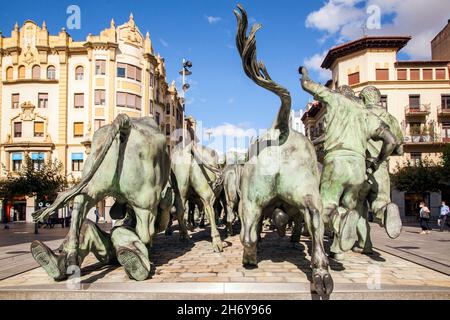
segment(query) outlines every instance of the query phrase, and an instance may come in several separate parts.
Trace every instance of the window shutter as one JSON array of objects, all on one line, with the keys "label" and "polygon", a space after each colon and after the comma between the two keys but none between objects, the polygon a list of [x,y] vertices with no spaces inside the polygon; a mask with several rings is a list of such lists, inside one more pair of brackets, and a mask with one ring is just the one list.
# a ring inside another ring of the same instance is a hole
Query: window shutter
[{"label": "window shutter", "polygon": [[360,83],[360,76],[359,72],[355,72],[357,73],[349,74],[348,77],[348,81],[349,85],[354,85]]},{"label": "window shutter", "polygon": [[127,97],[127,104],[126,102],[127,107],[131,108],[135,108],[136,102],[135,96],[131,94],[128,94]]},{"label": "window shutter", "polygon": [[420,69],[411,69],[410,72],[410,80],[416,80],[414,81],[420,80]]},{"label": "window shutter", "polygon": [[19,75],[19,79],[25,79],[25,72],[26,70],[24,66],[20,66],[18,70]]},{"label": "window shutter", "polygon": [[384,81],[389,80],[389,69],[376,69],[376,80],[379,81]]},{"label": "window shutter", "polygon": [[136,67],[131,65],[128,65],[127,68],[127,77],[130,79],[136,79]]},{"label": "window shutter", "polygon": [[14,68],[10,67],[8,69],[7,67],[6,76],[6,80],[13,80],[13,69]]},{"label": "window shutter", "polygon": [[135,106],[137,110],[141,110],[142,104],[142,98],[140,96],[136,96],[136,104]]},{"label": "window shutter", "polygon": [[445,75],[445,69],[436,69],[436,80],[445,80],[446,73]]},{"label": "window shutter", "polygon": [[126,106],[126,93],[120,92],[118,92],[117,95],[117,106],[123,107]]},{"label": "window shutter", "polygon": [[407,70],[405,69],[398,69],[397,72],[397,79],[400,80],[407,80]]},{"label": "window shutter", "polygon": [[101,103],[100,104],[101,96],[101,91],[99,90],[95,90],[95,105],[100,105]]},{"label": "window shutter", "polygon": [[433,80],[433,69],[423,69],[423,80]]},{"label": "window shutter", "polygon": [[40,79],[40,76],[41,70],[40,66],[34,66],[32,70],[32,78],[35,79]]},{"label": "window shutter", "polygon": [[140,82],[142,81],[142,69],[138,68],[136,68],[136,80]]},{"label": "window shutter", "polygon": [[44,122],[34,122],[34,132],[35,136],[43,136],[44,134]]},{"label": "window shutter", "polygon": [[84,94],[75,94],[75,100],[74,105],[77,109],[78,108],[84,107]]},{"label": "window shutter", "polygon": [[84,134],[84,124],[82,123],[74,123],[74,136],[77,137],[82,137]]}]

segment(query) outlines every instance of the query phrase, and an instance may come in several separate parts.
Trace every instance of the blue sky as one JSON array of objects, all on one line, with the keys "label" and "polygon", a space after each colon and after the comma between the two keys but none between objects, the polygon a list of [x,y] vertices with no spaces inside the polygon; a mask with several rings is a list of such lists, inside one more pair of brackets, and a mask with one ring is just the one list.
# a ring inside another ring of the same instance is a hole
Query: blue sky
[{"label": "blue sky", "polygon": [[[193,61],[192,89],[188,94],[187,112],[203,122],[203,127],[214,127],[216,132],[270,127],[279,107],[279,101],[274,95],[256,86],[243,73],[240,59],[235,47],[236,22],[233,13],[237,1],[223,0],[174,0],[170,1],[140,0],[119,1],[113,0],[30,1],[22,0],[18,2],[3,2],[0,14],[0,30],[8,37],[16,21],[21,25],[27,18],[41,24],[44,19],[51,33],[57,33],[66,23],[67,17],[66,10],[69,5],[76,4],[81,8],[81,30],[67,30],[75,40],[84,40],[88,33],[97,34],[109,25],[112,17],[118,25],[127,21],[131,11],[142,33],[150,32],[154,49],[166,59],[168,80],[179,80],[178,72],[183,57]],[[334,45],[359,37],[363,34],[362,26],[370,15],[365,9],[374,4],[381,10],[381,30],[366,30],[366,34],[396,34],[417,36],[418,40],[406,49],[400,58],[429,58],[429,41],[446,23],[449,17],[448,0],[364,0],[283,0],[277,1],[241,0],[252,20],[264,24],[257,38],[259,59],[264,61],[273,79],[289,89],[293,98],[293,107],[297,109],[304,108],[310,97],[300,89],[297,70],[300,65],[306,64],[312,71],[312,76],[324,82],[328,76],[319,66],[324,54]],[[416,16],[421,18],[422,23],[418,26]]]}]

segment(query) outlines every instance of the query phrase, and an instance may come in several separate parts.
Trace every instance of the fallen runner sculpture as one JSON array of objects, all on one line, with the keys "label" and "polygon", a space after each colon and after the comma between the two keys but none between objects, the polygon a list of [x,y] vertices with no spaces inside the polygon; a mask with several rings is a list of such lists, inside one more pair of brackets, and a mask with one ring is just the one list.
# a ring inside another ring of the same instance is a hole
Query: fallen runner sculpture
[{"label": "fallen runner sculpture", "polygon": [[291,97],[289,92],[271,79],[264,64],[256,60],[256,43],[255,34],[261,28],[260,24],[255,24],[247,37],[248,19],[247,14],[241,5],[237,5],[240,12],[235,10],[238,24],[237,37],[236,41],[246,75],[258,85],[276,94],[281,99],[281,106],[272,128],[266,133],[258,138],[250,147],[248,162],[245,164],[242,176],[241,187],[242,196],[239,210],[242,221],[241,240],[244,247],[243,264],[247,267],[256,267],[258,263],[257,256],[257,247],[263,212],[266,208],[278,203],[282,204],[290,210],[282,210],[288,214],[293,212],[297,219],[302,216],[311,237],[312,245],[311,263],[312,271],[312,281],[317,292],[321,295],[329,295],[333,289],[333,281],[329,271],[329,263],[323,246],[324,230],[324,225],[322,217],[322,204],[319,189],[320,176],[317,167],[317,157],[312,143],[303,135],[290,128]]}]

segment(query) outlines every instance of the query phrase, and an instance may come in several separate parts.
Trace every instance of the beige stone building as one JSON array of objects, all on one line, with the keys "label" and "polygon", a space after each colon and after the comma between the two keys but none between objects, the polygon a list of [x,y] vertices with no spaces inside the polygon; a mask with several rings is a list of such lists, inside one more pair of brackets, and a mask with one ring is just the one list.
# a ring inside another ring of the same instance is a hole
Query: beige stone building
[{"label": "beige stone building", "polygon": [[[392,157],[390,164],[390,169],[395,171],[396,166],[404,164],[407,159],[414,163],[426,158],[436,161],[440,160],[444,146],[450,142],[450,83],[449,72],[450,60],[410,61],[399,61],[397,57],[398,52],[408,43],[411,37],[382,37],[368,36],[330,49],[321,66],[332,71],[332,78],[326,85],[333,90],[342,85],[350,85],[357,94],[366,86],[373,85],[380,89],[382,96],[382,103],[392,115],[397,118],[403,129],[405,137],[405,157]],[[315,102],[309,104],[303,118],[306,134],[315,143],[319,158],[323,160],[323,138],[325,130],[324,116],[327,109],[319,103]],[[400,207],[404,215],[415,215],[417,203],[421,198],[428,202],[436,215],[440,204],[441,194],[432,194],[422,195],[393,192],[393,198]]]},{"label": "beige stone building", "polygon": [[[57,159],[63,163],[67,177],[79,178],[85,161],[89,153],[92,136],[98,128],[113,121],[118,114],[125,113],[132,117],[153,116],[168,138],[169,153],[176,143],[176,139],[170,139],[173,132],[184,127],[184,106],[173,81],[168,85],[164,59],[154,52],[149,33],[142,35],[131,14],[129,21],[119,26],[112,20],[110,26],[98,35],[89,35],[85,41],[74,41],[64,28],[57,35],[50,35],[44,22],[41,27],[32,21],[27,21],[20,27],[16,24],[9,37],[0,34],[0,160],[6,170],[1,169],[0,176],[5,176],[7,172],[20,170],[25,154],[30,155],[37,166],[48,159]],[[12,205],[20,212],[14,220],[30,220],[30,214],[34,209],[33,199],[18,198]]]}]

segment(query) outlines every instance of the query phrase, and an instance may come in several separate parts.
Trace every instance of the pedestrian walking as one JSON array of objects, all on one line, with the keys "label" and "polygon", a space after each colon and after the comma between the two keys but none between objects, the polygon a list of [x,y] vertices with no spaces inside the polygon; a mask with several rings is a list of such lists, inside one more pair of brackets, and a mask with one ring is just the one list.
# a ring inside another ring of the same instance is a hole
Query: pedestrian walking
[{"label": "pedestrian walking", "polygon": [[426,206],[425,202],[421,202],[420,205],[420,211],[419,215],[421,228],[422,228],[422,232],[419,234],[429,234],[431,231],[431,227],[430,229],[429,223],[431,216],[431,212],[427,206]]},{"label": "pedestrian walking", "polygon": [[440,232],[443,232],[445,228],[446,224],[450,229],[450,223],[449,225],[448,217],[450,213],[450,208],[447,206],[445,201],[442,201],[442,203],[440,211],[439,224],[440,228]]},{"label": "pedestrian walking", "polygon": [[99,212],[99,211],[97,207],[96,207],[94,212],[96,217],[96,224],[100,223],[99,222],[99,217],[100,219]]}]

